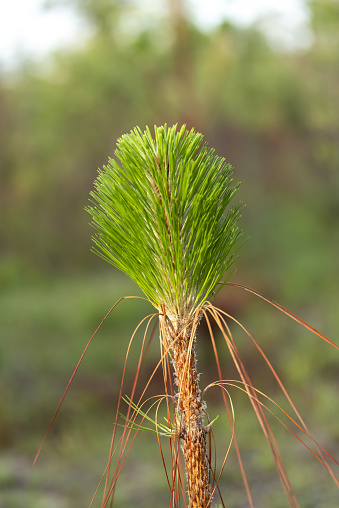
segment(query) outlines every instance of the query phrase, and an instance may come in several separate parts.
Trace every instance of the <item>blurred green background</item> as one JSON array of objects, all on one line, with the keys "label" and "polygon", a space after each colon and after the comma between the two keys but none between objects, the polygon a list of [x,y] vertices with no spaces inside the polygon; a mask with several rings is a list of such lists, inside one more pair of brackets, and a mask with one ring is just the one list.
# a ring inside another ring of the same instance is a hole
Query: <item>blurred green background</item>
[{"label": "blurred green background", "polygon": [[[106,465],[124,357],[130,335],[141,318],[153,310],[145,301],[123,301],[107,320],[90,347],[34,470],[30,466],[71,374],[91,334],[114,302],[123,295],[141,295],[136,285],[90,253],[92,231],[84,209],[98,169],[113,155],[116,139],[136,126],[185,123],[202,132],[211,146],[234,166],[234,180],[242,182],[239,194],[245,205],[242,222],[246,241],[240,251],[234,281],[252,286],[285,306],[338,343],[339,317],[339,2],[335,0],[306,0],[308,44],[285,46],[269,39],[265,27],[275,32],[275,18],[244,27],[224,21],[207,31],[192,21],[192,1],[166,0],[161,10],[139,17],[140,2],[111,0],[49,1],[50,6],[67,3],[87,28],[87,37],[76,46],[53,52],[43,59],[24,58],[13,68],[0,73],[0,468],[0,508],[33,507],[69,508],[87,506]],[[263,346],[316,438],[332,454],[339,458],[338,352],[266,304],[235,288],[225,288],[214,303],[239,319]],[[237,434],[256,506],[273,508],[287,506],[270,453],[246,398],[233,389]],[[144,435],[138,440],[118,484],[116,506],[168,506],[169,497],[155,437]],[[334,508],[338,499],[337,490],[322,466],[298,441],[272,421],[301,507]],[[233,326],[234,336],[255,386],[282,401],[273,379],[243,333]],[[228,508],[248,506],[234,452],[223,474],[222,487]],[[204,324],[199,335],[199,368],[202,373],[202,387],[218,377]],[[141,373],[141,385],[152,371],[160,355],[156,336]],[[231,433],[222,417],[214,425],[220,449],[227,446]],[[217,337],[225,377],[232,379],[235,374],[221,337]],[[130,388],[142,336],[141,332],[132,351],[126,386]],[[219,393],[211,391],[210,416],[218,414]],[[149,393],[160,393],[163,389],[156,378]]]}]

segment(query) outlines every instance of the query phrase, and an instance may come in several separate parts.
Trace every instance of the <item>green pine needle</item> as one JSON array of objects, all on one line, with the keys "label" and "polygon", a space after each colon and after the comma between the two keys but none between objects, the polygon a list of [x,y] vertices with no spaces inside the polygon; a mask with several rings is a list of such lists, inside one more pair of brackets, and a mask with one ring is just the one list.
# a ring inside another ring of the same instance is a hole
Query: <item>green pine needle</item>
[{"label": "green pine needle", "polygon": [[[139,407],[126,396],[121,399],[128,405],[130,405],[133,410],[142,417],[143,421],[145,419],[151,423],[155,429],[147,427],[141,425],[131,420],[127,422],[127,428],[132,430],[133,429],[140,431],[140,430],[150,432],[162,436],[170,437],[174,435],[174,429],[173,425],[169,425],[167,419],[165,418],[166,423],[167,421],[167,426],[159,423],[153,419],[146,413],[142,411]],[[119,412],[120,417],[126,421],[127,420],[126,416]],[[117,424],[120,426],[125,427],[125,425]]]},{"label": "green pine needle", "polygon": [[101,170],[95,184],[95,190],[91,193],[92,205],[86,209],[93,217],[92,223],[97,232],[94,238],[96,253],[135,280],[146,295],[159,310],[164,305],[168,313],[175,315],[185,315],[193,313],[203,301],[209,298],[234,261],[234,255],[231,251],[241,232],[237,225],[240,203],[230,207],[230,203],[239,186],[232,186],[231,167],[203,143],[203,136],[193,130],[187,131],[183,126],[178,132],[176,125],[169,129],[166,125],[162,127],[155,127],[155,140],[147,127],[144,133],[138,128],[123,136],[117,141],[116,159],[109,159],[109,163]]},{"label": "green pine needle", "polygon": [[[135,412],[141,416],[143,420],[146,420],[152,424],[154,428],[145,427],[137,423],[133,420],[128,420],[127,425],[117,424],[121,427],[125,427],[131,430],[145,431],[150,432],[156,434],[160,436],[173,437],[177,431],[177,430],[173,424],[169,424],[168,419],[164,418],[166,425],[159,423],[154,419],[152,418],[133,402],[132,403],[131,399],[127,396],[121,398],[125,403],[131,407]],[[208,424],[207,428],[210,429],[213,424],[219,417],[219,414]],[[126,416],[119,412],[120,417],[127,422]]]}]

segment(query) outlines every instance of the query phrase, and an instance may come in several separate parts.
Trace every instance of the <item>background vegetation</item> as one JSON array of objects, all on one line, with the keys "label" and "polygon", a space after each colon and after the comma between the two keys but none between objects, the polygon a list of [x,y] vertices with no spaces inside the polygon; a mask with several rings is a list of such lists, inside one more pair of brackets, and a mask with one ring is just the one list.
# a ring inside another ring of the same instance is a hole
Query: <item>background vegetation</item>
[{"label": "background vegetation", "polygon": [[[252,286],[274,298],[337,342],[339,323],[339,227],[339,4],[337,0],[308,0],[310,43],[305,49],[286,49],[270,43],[258,25],[243,29],[226,22],[207,32],[194,25],[184,3],[168,1],[166,13],[132,24],[138,18],[137,3],[108,0],[68,0],[90,30],[90,36],[77,47],[57,52],[40,62],[26,59],[14,70],[0,74],[0,420],[0,507],[79,507],[89,503],[107,459],[117,393],[127,341],[141,316],[148,312],[147,304],[125,301],[108,320],[91,347],[34,471],[29,466],[75,365],[91,333],[114,302],[125,294],[139,294],[136,286],[90,253],[89,217],[83,210],[98,169],[113,154],[116,138],[136,126],[182,122],[203,132],[210,144],[235,167],[235,179],[242,181],[239,195],[246,205],[241,223],[249,239],[240,251],[236,281]],[[315,435],[338,458],[339,454],[338,393],[338,354],[270,308],[233,288],[225,289],[215,303],[242,321],[252,331],[273,362]],[[245,454],[254,500],[261,506],[285,506],[271,458],[266,455],[257,425],[244,398],[235,393],[238,436]],[[154,439],[142,436],[121,478],[119,506],[159,506],[167,502],[165,481]],[[290,437],[281,432],[282,446],[301,507],[334,507],[339,496],[317,462]],[[254,383],[274,395],[271,380],[239,332],[240,344]],[[224,476],[229,489],[229,507],[243,506],[245,495],[233,456]],[[199,368],[207,379],[217,377],[203,324],[200,341]],[[159,354],[156,339],[144,368],[144,376],[149,375]],[[225,352],[225,373],[230,364]]]}]

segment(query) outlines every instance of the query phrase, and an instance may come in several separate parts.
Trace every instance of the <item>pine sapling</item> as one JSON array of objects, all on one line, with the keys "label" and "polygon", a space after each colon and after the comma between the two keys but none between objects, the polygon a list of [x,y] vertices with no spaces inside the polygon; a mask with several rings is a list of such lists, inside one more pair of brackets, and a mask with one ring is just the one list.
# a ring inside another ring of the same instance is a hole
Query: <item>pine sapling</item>
[{"label": "pine sapling", "polygon": [[[250,508],[254,506],[235,434],[233,404],[227,388],[234,387],[246,393],[270,448],[290,507],[299,507],[266,414],[273,416],[293,435],[311,451],[327,470],[339,488],[339,481],[328,462],[339,463],[313,439],[273,366],[253,337],[237,320],[211,303],[214,296],[224,286],[241,288],[264,300],[337,349],[336,344],[279,304],[248,287],[229,282],[241,232],[238,225],[242,204],[234,201],[239,185],[232,183],[232,167],[204,144],[202,135],[194,131],[165,126],[154,128],[154,139],[148,127],[144,132],[137,128],[118,139],[115,155],[99,173],[91,197],[91,205],[87,208],[96,232],[94,239],[96,253],[135,281],[156,310],[154,314],[145,317],[137,327],[147,322],[131,394],[125,397],[123,390],[128,353],[135,334],[131,337],[126,356],[108,464],[102,479],[106,476],[102,506],[112,505],[117,480],[138,430],[150,430],[143,422],[154,422],[171,496],[170,507],[211,508],[216,490],[223,507],[225,507],[219,485],[230,447],[234,444]],[[293,417],[253,385],[244,365],[228,324],[229,319],[242,329],[258,351],[294,413]],[[218,475],[212,455],[212,425],[204,399],[206,390],[214,386],[220,388],[231,430],[230,443]],[[202,317],[206,321],[215,357],[219,379],[202,390],[199,385],[196,352],[197,328]],[[133,401],[151,321],[158,318],[161,354],[160,361],[150,377],[137,404]],[[211,321],[215,322],[225,342],[240,379],[224,380]],[[165,392],[145,411],[143,397],[158,366],[162,367]],[[148,411],[165,400],[167,404],[166,426],[151,418]],[[168,474],[160,442],[163,436],[169,438],[172,471]],[[121,438],[115,443],[122,399],[127,403],[128,409]],[[41,446],[44,442],[85,353],[94,336],[95,331],[73,373]],[[113,457],[118,455],[116,467],[110,481],[110,470]],[[186,487],[181,470],[181,456],[186,474]],[[283,414],[278,417],[269,406]]]},{"label": "pine sapling", "polygon": [[179,419],[180,437],[186,471],[190,507],[209,507],[211,503],[210,469],[206,441],[206,414],[199,386],[195,351],[196,329],[202,314],[201,305],[211,297],[219,282],[229,270],[234,260],[232,249],[240,234],[238,224],[240,204],[231,204],[238,187],[232,185],[231,167],[202,142],[202,135],[182,128],[176,133],[176,126],[155,128],[155,141],[147,128],[143,134],[138,128],[118,141],[117,160],[110,159],[109,164],[99,173],[92,196],[93,206],[89,207],[97,233],[94,239],[100,256],[129,275],[140,287],[159,312],[160,334],[163,349],[169,353],[174,368],[176,388],[176,413]]}]

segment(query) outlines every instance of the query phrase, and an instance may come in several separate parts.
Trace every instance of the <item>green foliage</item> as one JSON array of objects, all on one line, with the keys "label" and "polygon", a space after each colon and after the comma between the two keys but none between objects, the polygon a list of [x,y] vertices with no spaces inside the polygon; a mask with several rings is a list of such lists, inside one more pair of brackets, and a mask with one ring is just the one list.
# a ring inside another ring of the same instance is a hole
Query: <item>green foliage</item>
[{"label": "green foliage", "polygon": [[115,154],[120,163],[112,159],[99,175],[95,183],[95,191],[91,193],[94,205],[87,209],[93,217],[93,224],[98,232],[94,239],[98,248],[95,252],[131,277],[158,308],[163,304],[174,314],[183,315],[192,311],[205,299],[210,297],[219,281],[229,269],[234,259],[231,250],[240,234],[237,224],[240,205],[228,207],[239,186],[231,187],[231,166],[202,143],[202,135],[182,128],[176,133],[176,126],[170,128],[165,127],[155,128],[155,141],[148,128],[143,134],[139,128],[119,139]]},{"label": "green foliage", "polygon": [[339,19],[339,4],[338,0],[308,0],[309,5],[311,9],[312,19],[312,24],[314,29],[317,34],[321,33],[332,32],[338,37],[338,32],[337,34]]}]

